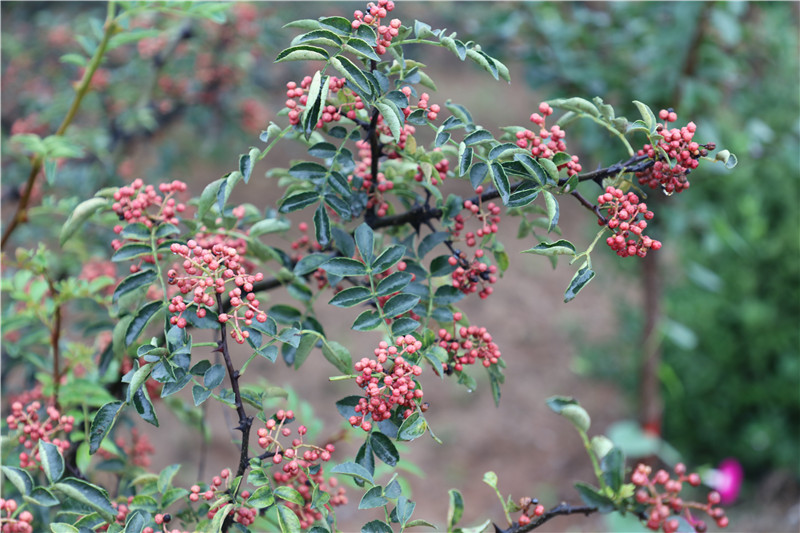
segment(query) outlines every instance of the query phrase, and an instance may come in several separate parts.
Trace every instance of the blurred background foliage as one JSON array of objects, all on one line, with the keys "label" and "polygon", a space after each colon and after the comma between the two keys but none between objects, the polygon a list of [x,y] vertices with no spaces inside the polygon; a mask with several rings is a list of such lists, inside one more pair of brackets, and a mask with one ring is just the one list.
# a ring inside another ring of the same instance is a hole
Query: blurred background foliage
[{"label": "blurred background foliage", "polygon": [[[708,164],[680,198],[648,198],[655,208],[668,204],[656,227],[676,243],[658,265],[664,287],[660,325],[662,357],[658,370],[664,404],[662,435],[692,463],[713,462],[729,454],[743,463],[751,480],[782,470],[797,482],[800,421],[800,266],[798,202],[800,115],[797,3],[688,3],[494,3],[405,2],[407,23],[415,16],[481,43],[491,55],[525,69],[513,81],[525,83],[545,98],[598,95],[628,116],[636,116],[630,100],[646,101],[652,108],[675,107],[681,124],[691,120],[698,124],[698,137],[737,153],[740,163],[732,173]],[[282,108],[281,92],[285,80],[302,78],[304,65],[273,64],[274,53],[291,35],[280,27],[286,20],[319,13],[351,15],[363,3],[303,4],[268,2],[234,5],[215,22],[171,13],[129,19],[130,28],[143,32],[139,40],[112,50],[73,128],[85,155],[58,166],[58,178],[46,187],[77,199],[104,186],[121,185],[144,167],[153,176],[184,177],[195,165],[224,160],[228,166]],[[15,203],[29,168],[27,159],[8,147],[11,134],[54,132],[72,99],[71,83],[79,79],[81,64],[106,7],[102,3],[3,3],[2,64],[2,206]],[[619,298],[620,329],[612,346],[587,345],[575,365],[579,371],[616,381],[635,403],[642,358],[641,333],[646,312],[639,301]],[[580,154],[585,170],[623,157],[600,131],[576,123],[571,151]],[[639,285],[641,264],[611,259],[620,279]],[[19,241],[59,228],[34,220],[15,235]],[[67,201],[60,208],[65,215],[75,203]],[[98,239],[98,249],[105,249],[106,239]],[[526,113],[536,102],[524,102]]]},{"label": "blurred background foliage", "polygon": [[[703,167],[681,199],[650,197],[648,205],[671,205],[657,221],[676,243],[674,257],[666,257],[660,268],[663,285],[662,360],[658,371],[664,403],[663,436],[694,463],[717,461],[721,454],[735,457],[744,464],[749,479],[758,479],[779,468],[798,478],[800,441],[800,221],[797,216],[800,197],[800,77],[798,53],[798,4],[742,2],[693,3],[596,3],[497,4],[490,10],[467,2],[455,13],[441,6],[436,12],[500,58],[525,64],[525,81],[547,98],[596,94],[622,111],[634,98],[649,103],[654,109],[672,107],[679,113],[679,123],[691,120],[698,124],[698,135],[738,154],[739,164],[733,172],[722,174],[719,168]],[[576,366],[582,371],[615,380],[635,397],[643,348],[640,343],[644,309],[623,301],[618,308],[622,326],[612,346],[586,346]],[[580,135],[582,160],[607,160],[607,142],[599,130],[588,129]],[[620,261],[619,275],[634,280],[640,266]]]}]

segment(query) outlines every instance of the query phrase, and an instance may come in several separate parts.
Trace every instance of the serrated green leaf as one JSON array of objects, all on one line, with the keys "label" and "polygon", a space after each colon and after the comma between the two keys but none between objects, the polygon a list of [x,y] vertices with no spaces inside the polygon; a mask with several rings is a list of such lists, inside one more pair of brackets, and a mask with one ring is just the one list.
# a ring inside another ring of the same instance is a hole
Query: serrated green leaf
[{"label": "serrated green leaf", "polygon": [[400,458],[398,451],[390,439],[382,433],[372,432],[369,437],[371,446],[374,453],[381,461],[392,467],[395,467]]},{"label": "serrated green leaf", "polygon": [[329,341],[323,340],[322,352],[324,357],[340,371],[344,374],[346,374],[350,372],[353,366],[351,354],[344,346],[334,341]]},{"label": "serrated green leaf", "polygon": [[601,493],[595,488],[588,484],[582,482],[578,482],[574,485],[584,503],[589,506],[596,507],[601,514],[609,513],[615,510],[615,504],[611,499]]},{"label": "serrated green leaf", "polygon": [[359,315],[354,322],[351,328],[356,331],[370,331],[380,326],[383,322],[378,311],[366,310]]},{"label": "serrated green leaf", "polygon": [[403,257],[406,251],[406,247],[402,245],[392,245],[384,249],[384,250],[374,261],[371,266],[373,273],[377,274],[383,272],[397,264]]},{"label": "serrated green leaf", "polygon": [[22,495],[29,495],[34,488],[33,480],[28,472],[20,468],[8,466],[2,466],[2,471],[5,476]]},{"label": "serrated green leaf", "polygon": [[54,444],[40,440],[38,444],[40,463],[47,477],[51,484],[58,481],[64,473],[65,462],[59,448]]},{"label": "serrated green leaf", "polygon": [[399,429],[398,432],[397,440],[404,441],[411,441],[416,439],[423,435],[427,430],[427,422],[418,412],[414,412],[409,417],[404,420]]},{"label": "serrated green leaf", "polygon": [[335,56],[330,59],[330,64],[346,77],[346,79],[362,92],[368,95],[372,95],[372,88],[367,78],[361,70],[347,58],[343,56]]},{"label": "serrated green leaf", "polygon": [[275,60],[275,62],[290,61],[327,61],[330,57],[327,51],[323,48],[306,44],[289,47],[282,51]]},{"label": "serrated green leaf", "polygon": [[574,275],[565,293],[564,303],[568,302],[575,298],[580,291],[592,280],[596,273],[587,266],[582,266]]},{"label": "serrated green leaf", "polygon": [[383,309],[384,314],[388,317],[393,318],[403,314],[414,308],[414,307],[419,301],[421,297],[410,294],[404,294],[400,293],[392,297],[384,304]]},{"label": "serrated green leaf", "polygon": [[74,478],[66,478],[52,486],[57,490],[72,499],[95,510],[106,520],[110,522],[114,521],[116,515],[116,511],[111,504],[106,491],[99,487],[88,482]]},{"label": "serrated green leaf", "polygon": [[370,299],[372,296],[371,290],[365,287],[358,286],[345,289],[337,293],[328,303],[335,306],[345,308],[352,307]]},{"label": "serrated green leaf", "polygon": [[317,202],[321,199],[319,192],[315,191],[303,191],[305,192],[296,193],[289,196],[284,199],[280,206],[279,211],[283,213],[287,213],[302,209]]},{"label": "serrated green leaf", "polygon": [[351,462],[343,463],[336,466],[330,470],[331,473],[345,475],[373,484],[373,479],[371,474],[361,465]]},{"label": "serrated green leaf", "polygon": [[149,322],[153,317],[164,305],[163,301],[159,300],[147,303],[138,310],[128,325],[125,334],[125,346],[129,347],[136,341]]},{"label": "serrated green leaf", "polygon": [[349,276],[363,276],[367,274],[367,268],[363,263],[354,259],[341,257],[335,257],[320,265],[320,268],[331,274],[344,277]]},{"label": "serrated green leaf", "polygon": [[113,401],[102,406],[95,415],[91,422],[90,433],[90,454],[94,454],[99,449],[100,445],[118,418],[125,404],[120,401]]}]

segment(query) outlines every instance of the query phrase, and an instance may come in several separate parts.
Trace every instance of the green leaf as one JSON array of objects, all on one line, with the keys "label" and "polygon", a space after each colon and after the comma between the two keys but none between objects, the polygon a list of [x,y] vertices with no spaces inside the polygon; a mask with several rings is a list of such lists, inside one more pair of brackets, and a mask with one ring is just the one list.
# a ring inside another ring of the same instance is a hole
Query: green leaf
[{"label": "green leaf", "polygon": [[567,111],[572,111],[576,113],[587,115],[597,118],[601,118],[601,113],[593,103],[582,98],[576,97],[571,98],[548,101],[548,104],[555,108],[561,109]]},{"label": "green leaf", "polygon": [[474,190],[476,188],[484,182],[486,177],[489,172],[489,168],[487,164],[483,162],[475,163],[470,170],[470,182]]},{"label": "green leaf", "polygon": [[142,419],[155,426],[158,427],[159,425],[156,413],[146,387],[141,387],[133,394],[132,401],[135,409],[141,415]]},{"label": "green leaf", "polygon": [[388,317],[393,318],[403,314],[414,308],[414,307],[419,301],[421,297],[410,294],[397,294],[388,300],[383,307],[384,314]]},{"label": "green leaf", "polygon": [[361,529],[361,533],[393,533],[392,529],[386,522],[376,519],[364,524]]},{"label": "green leaf", "polygon": [[645,125],[650,132],[655,132],[656,127],[658,123],[655,115],[649,106],[639,101],[634,100],[633,102],[639,111],[641,115]]},{"label": "green leaf", "polygon": [[162,309],[164,302],[160,300],[146,304],[138,310],[133,318],[128,325],[125,335],[125,346],[129,347],[136,341],[149,322],[157,312]]},{"label": "green leaf", "polygon": [[139,288],[151,285],[157,278],[157,274],[155,270],[147,269],[149,270],[142,270],[128,276],[122,280],[116,288],[113,295],[112,301],[116,303],[122,295],[126,294]]},{"label": "green leaf", "polygon": [[181,467],[181,463],[177,463],[168,466],[163,469],[159,475],[158,479],[157,486],[159,492],[164,493],[171,487],[172,480],[178,471]]},{"label": "green leaf", "polygon": [[50,507],[61,504],[60,502],[49,490],[44,487],[34,487],[30,495],[23,495],[23,499],[36,505],[44,507]]},{"label": "green leaf", "polygon": [[209,533],[222,533],[222,528],[224,524],[226,518],[234,508],[234,504],[229,503],[218,509],[206,531]]},{"label": "green leaf", "polygon": [[389,466],[394,467],[400,459],[399,454],[396,448],[390,439],[382,433],[372,432],[370,435],[371,446],[376,456]]},{"label": "green leaf", "polygon": [[585,433],[588,431],[591,421],[589,416],[583,407],[581,407],[575,399],[571,397],[554,396],[547,399],[546,403],[550,409],[568,419],[576,428]]},{"label": "green leaf", "polygon": [[302,531],[299,519],[293,510],[284,505],[277,505],[279,525],[282,533],[299,533]]},{"label": "green leaf", "polygon": [[335,295],[328,303],[334,306],[347,308],[352,307],[370,299],[372,296],[370,289],[360,286],[356,286],[345,289]]},{"label": "green leaf", "polygon": [[152,249],[149,245],[142,243],[128,243],[119,248],[112,256],[111,260],[114,262],[126,261],[143,255],[152,255]]},{"label": "green leaf", "polygon": [[339,16],[334,16],[330,17],[326,17],[319,20],[321,25],[330,29],[343,36],[349,36],[352,30],[351,21],[346,18]]},{"label": "green leaf", "polygon": [[54,523],[50,524],[50,529],[51,533],[80,533],[78,529],[71,524],[59,522],[60,523]]},{"label": "green leaf", "polygon": [[328,60],[330,56],[324,48],[310,45],[296,45],[288,48],[282,51],[277,57],[275,62],[290,61],[316,61],[314,60],[323,61]]},{"label": "green leaf", "polygon": [[553,231],[557,225],[559,220],[559,207],[558,202],[553,194],[547,191],[543,191],[545,199],[549,223],[548,232]]},{"label": "green leaf", "polygon": [[564,302],[568,302],[574,299],[581,290],[592,280],[596,273],[585,264],[574,275],[565,293]]},{"label": "green leaf", "polygon": [[447,518],[447,530],[449,531],[453,530],[463,515],[464,507],[464,501],[460,492],[454,488],[449,491],[449,504]]},{"label": "green leaf", "polygon": [[383,322],[378,312],[373,310],[366,310],[359,315],[354,322],[351,328],[356,331],[370,331],[380,326]]},{"label": "green leaf", "polygon": [[389,500],[383,496],[383,487],[379,486],[374,486],[365,493],[359,503],[358,509],[369,509],[381,507],[389,503]]},{"label": "green leaf", "polygon": [[347,50],[357,55],[361,55],[369,59],[380,62],[381,58],[375,52],[372,46],[369,45],[365,40],[355,37],[351,37],[346,43],[344,47]]},{"label": "green leaf", "polygon": [[287,213],[302,209],[317,202],[321,199],[319,192],[315,191],[306,191],[293,194],[285,198],[280,205],[279,211],[283,213]]},{"label": "green leaf", "polygon": [[31,492],[34,486],[33,480],[28,472],[20,468],[8,466],[2,466],[2,471],[6,478],[11,481],[15,488],[23,495],[29,495]]},{"label": "green leaf", "polygon": [[250,496],[247,501],[250,506],[259,509],[269,507],[275,504],[275,499],[271,488],[268,484],[257,488]]},{"label": "green leaf", "polygon": [[147,524],[152,518],[149,512],[143,509],[135,509],[127,515],[123,533],[142,533]]},{"label": "green leaf", "polygon": [[387,124],[395,142],[399,142],[401,134],[403,130],[404,115],[394,104],[393,102],[387,101],[379,101],[374,104],[384,119],[385,124]]},{"label": "green leaf", "polygon": [[350,462],[343,463],[336,466],[329,471],[332,473],[345,475],[367,482],[371,485],[374,485],[372,475],[364,467],[358,464]]},{"label": "green leaf", "polygon": [[330,46],[336,48],[341,48],[342,40],[332,31],[325,29],[319,29],[303,34],[299,35],[293,39],[292,44],[312,44]]},{"label": "green leaf", "polygon": [[367,78],[361,70],[347,58],[343,56],[335,56],[330,59],[330,64],[345,76],[346,79],[358,89],[366,95],[371,96],[372,94],[372,88]]},{"label": "green leaf", "polygon": [[195,383],[192,388],[192,395],[193,401],[195,406],[198,406],[205,402],[210,396],[212,393],[212,391],[201,386]]},{"label": "green leaf", "polygon": [[391,245],[384,250],[371,265],[373,273],[381,273],[398,263],[403,257],[406,251],[406,247],[402,245]]},{"label": "green leaf", "polygon": [[315,211],[313,219],[315,228],[315,237],[319,244],[324,247],[327,246],[331,239],[331,227],[329,215],[323,204],[320,204]]},{"label": "green leaf", "polygon": [[366,266],[361,262],[354,259],[342,257],[335,257],[319,266],[321,268],[331,274],[344,277],[349,276],[363,276],[367,274]]},{"label": "green leaf", "polygon": [[291,226],[290,222],[288,220],[280,218],[268,218],[259,221],[252,225],[248,234],[251,237],[256,237],[265,234],[280,232],[288,230]]},{"label": "green leaf", "polygon": [[315,271],[324,263],[331,258],[326,254],[320,253],[314,253],[303,257],[294,267],[293,273],[298,276],[305,276],[305,275]]},{"label": "green leaf", "polygon": [[205,387],[209,389],[214,389],[222,383],[226,375],[226,371],[224,366],[220,364],[214,364],[205,371],[203,378]]},{"label": "green leaf", "polygon": [[611,499],[601,493],[594,487],[588,484],[582,482],[578,482],[574,485],[584,503],[592,507],[596,507],[601,514],[606,514],[615,510],[615,504]]},{"label": "green leaf", "polygon": [[54,444],[40,440],[38,446],[41,465],[47,477],[51,484],[58,481],[64,473],[64,459],[58,447]]},{"label": "green leaf", "polygon": [[59,242],[62,247],[83,225],[86,221],[100,209],[109,206],[109,200],[105,198],[93,197],[78,204],[72,212],[62,227],[60,233]]},{"label": "green leaf", "polygon": [[100,445],[118,418],[125,404],[120,401],[113,401],[102,406],[95,415],[91,422],[90,433],[90,454],[94,454],[99,449]]},{"label": "green leaf", "polygon": [[113,522],[117,513],[109,501],[108,495],[105,490],[97,486],[82,480],[74,478],[66,478],[55,484],[54,488],[72,499],[97,511],[103,518],[109,522]]},{"label": "green leaf", "polygon": [[353,365],[350,353],[344,346],[336,342],[323,340],[322,352],[324,357],[340,371],[344,374],[349,373],[352,369]]},{"label": "green leaf", "polygon": [[605,483],[615,494],[618,493],[624,482],[625,466],[625,456],[620,448],[614,447],[602,457],[600,466],[603,473],[603,479]]},{"label": "green leaf", "polygon": [[459,145],[458,159],[459,161],[459,168],[458,172],[459,178],[463,176],[467,173],[472,162],[473,151],[471,147],[470,149],[463,141]]},{"label": "green leaf", "polygon": [[427,429],[427,422],[418,412],[414,412],[409,417],[404,420],[399,429],[398,432],[397,440],[404,441],[411,441],[417,439],[425,433]]},{"label": "green leaf", "polygon": [[737,165],[738,161],[736,155],[732,153],[728,150],[720,150],[715,156],[715,161],[722,161],[726,168],[733,169]]},{"label": "green leaf", "polygon": [[574,256],[576,251],[574,245],[566,240],[562,239],[551,243],[547,242],[540,243],[534,247],[524,251],[521,253],[527,253],[547,256],[568,255]]},{"label": "green leaf", "polygon": [[385,296],[399,292],[407,286],[413,278],[413,275],[407,272],[394,272],[379,282],[376,288],[376,296]]},{"label": "green leaf", "polygon": [[273,490],[274,496],[282,499],[296,504],[302,507],[305,503],[303,496],[295,489],[291,487],[285,486],[279,486]]},{"label": "green leaf", "polygon": [[208,184],[204,189],[199,200],[197,214],[197,219],[203,220],[206,216],[213,206],[218,196],[221,189],[223,189],[227,179],[223,177]]},{"label": "green leaf", "polygon": [[497,190],[500,194],[503,204],[507,204],[510,196],[510,184],[507,176],[502,166],[496,162],[492,162],[489,167],[493,182]]},{"label": "green leaf", "polygon": [[374,258],[374,235],[372,229],[365,223],[361,223],[356,229],[354,233],[354,237],[357,248],[360,255],[366,265],[372,265]]},{"label": "green leaf", "polygon": [[494,139],[493,135],[488,130],[482,129],[478,129],[471,133],[466,136],[463,141],[466,146],[471,146],[477,144],[493,141]]}]

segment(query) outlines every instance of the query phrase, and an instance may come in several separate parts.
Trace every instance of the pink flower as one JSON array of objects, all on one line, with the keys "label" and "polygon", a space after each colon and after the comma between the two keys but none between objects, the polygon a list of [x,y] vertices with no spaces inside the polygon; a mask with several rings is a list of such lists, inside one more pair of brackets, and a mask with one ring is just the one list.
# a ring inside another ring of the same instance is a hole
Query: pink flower
[{"label": "pink flower", "polygon": [[724,505],[728,505],[736,501],[740,491],[744,476],[744,472],[740,463],[735,458],[727,458],[721,462],[718,468],[710,473],[708,483],[720,494],[721,498],[720,503]]}]

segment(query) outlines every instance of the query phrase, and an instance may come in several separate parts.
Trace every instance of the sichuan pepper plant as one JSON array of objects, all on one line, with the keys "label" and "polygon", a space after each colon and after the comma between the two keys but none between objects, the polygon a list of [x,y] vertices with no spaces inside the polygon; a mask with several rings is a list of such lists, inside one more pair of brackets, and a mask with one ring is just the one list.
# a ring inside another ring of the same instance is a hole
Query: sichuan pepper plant
[{"label": "sichuan pepper plant", "polygon": [[[659,252],[663,243],[650,235],[647,195],[687,192],[690,174],[701,162],[719,160],[731,167],[735,157],[696,137],[695,123],[680,124],[675,110],[652,111],[642,102],[633,102],[641,118],[629,122],[599,98],[552,99],[526,111],[519,123],[494,132],[480,127],[466,108],[440,96],[423,63],[405,57],[408,48],[442,47],[507,82],[509,70],[474,43],[418,21],[404,25],[392,1],[380,0],[346,18],[303,19],[286,25],[301,32],[275,60],[308,62],[308,76],[286,81],[285,122],[266,124],[257,144],[239,157],[237,169],[210,183],[195,197],[183,181],[137,178],[122,187],[108,187],[74,207],[55,244],[46,239],[36,250],[20,246],[11,254],[4,246],[27,218],[15,216],[4,232],[3,290],[14,318],[3,324],[4,349],[34,367],[37,385],[10,404],[3,447],[4,499],[0,500],[2,531],[155,531],[337,531],[336,508],[354,500],[360,509],[383,509],[383,518],[367,521],[361,531],[385,532],[433,524],[413,516],[415,505],[394,475],[383,481],[376,473],[376,458],[393,469],[400,459],[397,443],[435,434],[426,419],[425,385],[445,379],[475,390],[477,372],[486,372],[495,402],[500,402],[506,362],[502,341],[457,306],[465,298],[490,298],[511,262],[496,234],[509,216],[518,217],[531,253],[577,265],[563,297],[569,303],[595,276],[591,259],[599,242],[627,261]],[[621,450],[605,436],[588,437],[589,415],[571,398],[556,397],[547,404],[575,425],[594,468],[597,484],[577,483],[576,505],[545,506],[533,497],[503,498],[493,472],[483,478],[499,495],[507,524],[494,526],[497,531],[527,532],[563,514],[632,513],[652,530],[706,529],[701,511],[723,528],[728,523],[715,492],[698,504],[679,495],[685,485],[698,486],[699,478],[678,464],[671,473],[641,464],[629,473]],[[137,416],[158,428],[158,410],[171,409],[189,424],[201,425],[203,403],[215,400],[235,413],[239,452],[219,474],[184,487],[175,482],[181,463],[149,472],[150,443],[138,432],[125,439],[126,421]],[[355,458],[336,457],[336,442],[322,439],[282,399],[287,392],[263,385],[248,369],[255,359],[282,360],[299,371],[317,349],[337,372],[329,379],[352,383],[352,394],[335,403],[354,438],[364,440]],[[628,151],[628,159],[588,172],[568,147],[569,124],[580,119],[596,122]],[[372,354],[351,354],[313,308],[318,299],[351,315],[353,331],[378,331]],[[567,200],[585,207],[586,223],[600,227],[589,244],[577,245],[559,236],[559,202]],[[283,192],[278,206],[231,205],[231,192],[255,179],[257,166]],[[106,262],[65,261],[104,227],[109,234]],[[31,191],[57,148],[67,146],[66,125],[47,141],[51,150],[31,155]],[[269,165],[269,151],[290,141],[302,144],[308,156],[283,169]],[[457,527],[465,504],[459,491],[452,490],[447,531],[481,531],[491,526]],[[111,3],[105,28],[111,38],[119,21],[141,5]],[[85,91],[104,53],[100,47],[77,91]],[[301,239],[286,239],[290,212],[300,219]],[[267,306],[271,293],[283,292],[298,303]],[[211,329],[214,342],[196,342],[197,333]],[[249,357],[237,367],[232,352],[243,348]],[[444,182],[457,182],[460,195],[441,191]],[[346,490],[337,476],[351,479],[356,489]],[[37,135],[26,134],[24,146],[36,146]],[[114,475],[109,485],[99,474],[106,469]]]}]

